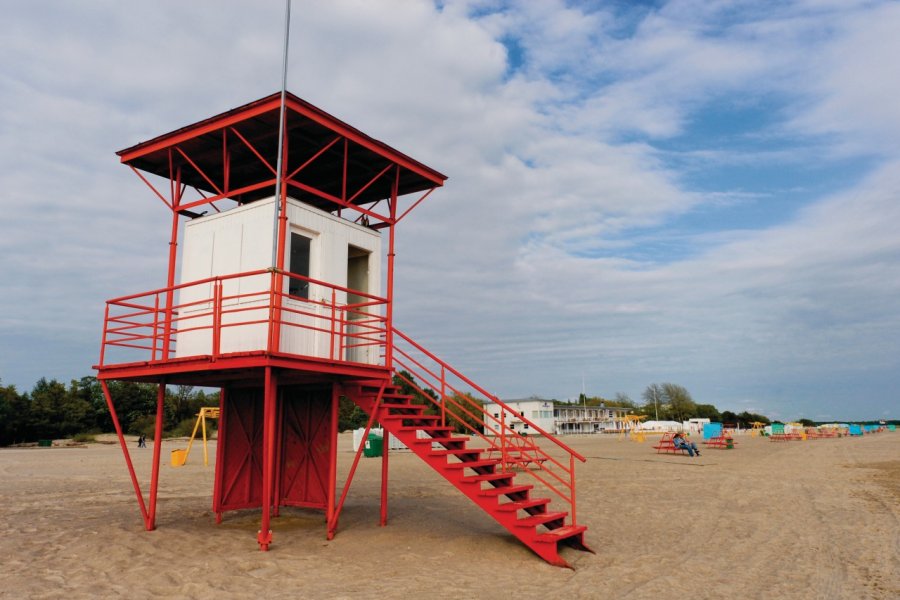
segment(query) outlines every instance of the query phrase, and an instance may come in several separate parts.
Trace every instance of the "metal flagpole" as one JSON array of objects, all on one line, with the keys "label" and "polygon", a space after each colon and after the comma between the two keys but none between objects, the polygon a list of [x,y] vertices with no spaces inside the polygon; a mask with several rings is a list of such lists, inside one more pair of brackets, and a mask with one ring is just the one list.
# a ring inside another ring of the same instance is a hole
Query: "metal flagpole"
[{"label": "metal flagpole", "polygon": [[283,166],[282,162],[285,122],[286,84],[288,57],[289,35],[291,0],[286,0],[285,7],[285,22],[283,52],[282,78],[277,152],[276,175],[275,206],[273,223],[272,269],[277,268],[278,224],[281,207],[282,181]]}]

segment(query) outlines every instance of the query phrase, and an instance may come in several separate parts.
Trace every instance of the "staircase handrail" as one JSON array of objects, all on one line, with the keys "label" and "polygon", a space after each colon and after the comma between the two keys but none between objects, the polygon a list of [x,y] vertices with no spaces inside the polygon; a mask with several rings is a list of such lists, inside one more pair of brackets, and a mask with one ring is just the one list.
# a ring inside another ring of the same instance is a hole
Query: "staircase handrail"
[{"label": "staircase handrail", "polygon": [[[394,327],[391,332],[405,341],[437,363],[478,392],[505,410],[513,414],[519,414],[495,396],[491,394],[450,365],[426,349],[400,330]],[[523,422],[528,424],[530,429],[534,430],[555,444],[565,452],[581,461],[586,463],[586,458],[582,455],[567,445],[523,415],[517,417]]]},{"label": "staircase handrail", "polygon": [[[534,454],[530,462],[539,457],[542,468],[538,471],[527,470],[528,475],[538,480],[555,494],[573,506],[573,520],[575,515],[574,506],[574,457],[570,454],[568,467],[549,454],[540,449],[534,442],[510,429],[501,421],[501,431],[499,432],[472,413],[464,406],[456,402],[453,396],[444,396],[443,401],[448,402],[461,410],[494,433],[494,437],[500,439],[500,448],[485,435],[473,428],[471,424],[466,422],[454,415],[457,421],[472,433],[488,443],[489,451],[499,450],[504,469],[510,464],[522,464],[527,457],[511,454],[525,448]],[[398,377],[433,403],[438,404],[437,400],[430,397],[420,385],[399,373],[395,373]],[[569,476],[568,481],[547,465],[547,460]],[[540,475],[540,473],[546,473],[562,486],[569,489],[568,493],[560,489],[555,483]]]}]

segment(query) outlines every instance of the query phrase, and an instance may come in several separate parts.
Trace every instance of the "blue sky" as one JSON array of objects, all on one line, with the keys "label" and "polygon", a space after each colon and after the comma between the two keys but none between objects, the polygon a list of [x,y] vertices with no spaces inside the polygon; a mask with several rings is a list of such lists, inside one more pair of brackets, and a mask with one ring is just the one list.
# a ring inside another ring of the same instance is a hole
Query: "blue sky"
[{"label": "blue sky", "polygon": [[[869,1],[732,2],[691,0],[664,2],[336,1],[327,3],[294,0],[288,87],[298,95],[450,176],[447,184],[405,220],[398,234],[397,325],[498,396],[576,398],[584,380],[588,394],[639,396],[649,383],[669,381],[685,386],[698,402],[782,418],[845,419],[898,417],[900,402],[900,75],[900,3]],[[88,374],[97,358],[104,300],[163,285],[168,236],[165,210],[117,160],[114,151],[274,92],[280,85],[282,3],[161,1],[149,6],[109,1],[9,3],[0,26],[0,207],[0,381],[27,391],[41,375],[65,381]]]}]

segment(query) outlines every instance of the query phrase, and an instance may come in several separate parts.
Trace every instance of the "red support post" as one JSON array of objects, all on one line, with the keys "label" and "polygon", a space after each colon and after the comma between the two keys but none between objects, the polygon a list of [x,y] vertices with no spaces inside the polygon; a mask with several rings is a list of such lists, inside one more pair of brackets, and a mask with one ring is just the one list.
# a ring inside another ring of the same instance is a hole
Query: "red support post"
[{"label": "red support post", "polygon": [[164,417],[164,405],[166,384],[163,378],[158,385],[157,396],[157,406],[154,437],[153,458],[150,488],[149,508],[148,515],[145,525],[146,529],[150,531],[155,529],[155,520],[157,503],[159,471]]},{"label": "red support post", "polygon": [[222,128],[222,141],[223,145],[222,150],[223,184],[224,193],[228,194],[230,185],[230,153],[228,149],[227,128]]},{"label": "red support post", "polygon": [[131,458],[114,405],[108,386],[107,382],[101,379],[99,382],[103,391],[111,417],[126,463],[136,495],[144,524],[148,523],[148,513]]},{"label": "red support post", "polygon": [[277,518],[280,514],[280,508],[282,497],[282,491],[281,487],[283,451],[282,443],[283,439],[284,415],[284,407],[283,390],[279,393],[276,386],[276,408],[275,439],[274,444],[273,503],[273,516]]},{"label": "red support post", "polygon": [[399,167],[396,176],[392,183],[391,194],[390,213],[389,242],[386,284],[387,288],[385,296],[387,301],[386,312],[386,316],[385,365],[389,370],[393,370],[393,294],[395,247],[395,228],[393,220],[396,214],[396,205],[399,182]]},{"label": "red support post", "polygon": [[178,210],[181,198],[180,171],[180,166],[177,170],[176,180],[174,182],[172,206],[172,219],[167,280],[166,306],[164,328],[164,335],[162,355],[163,360],[169,360],[170,351],[174,295],[173,288],[175,284],[175,280],[179,218]]},{"label": "red support post", "polygon": [[225,443],[225,438],[227,426],[225,423],[226,415],[225,407],[226,397],[226,393],[225,388],[221,388],[219,395],[219,417],[217,435],[216,458],[216,471],[214,479],[213,502],[213,510],[216,514],[216,524],[222,523],[221,499],[222,487],[221,475],[223,471]]},{"label": "red support post", "polygon": [[363,454],[364,446],[376,417],[378,411],[378,407],[381,403],[383,399],[383,395],[386,387],[386,383],[382,383],[376,398],[373,408],[366,425],[361,443],[357,450],[341,495],[334,512],[332,519],[327,526],[327,539],[333,539],[335,534],[340,514],[348,493],[360,459]]},{"label": "red support post", "polygon": [[390,433],[385,429],[383,429],[382,450],[381,481],[381,495],[380,518],[380,526],[384,527],[387,523],[388,482],[389,449]]},{"label": "red support post", "polygon": [[327,490],[326,523],[330,524],[334,519],[335,512],[337,464],[338,427],[339,411],[339,404],[342,389],[340,383],[332,383],[331,423],[329,455],[328,485]]},{"label": "red support post", "polygon": [[272,538],[272,533],[270,526],[273,484],[275,421],[275,398],[277,391],[277,384],[276,377],[271,367],[266,366],[265,372],[263,431],[263,478],[261,527],[258,533],[258,542],[261,551],[268,551]]},{"label": "red support post", "polygon": [[[282,177],[280,198],[276,198],[273,208],[278,214],[278,219],[276,255],[276,268],[279,273],[284,272],[287,231],[287,187]],[[281,333],[281,309],[283,301],[284,276],[278,276],[275,281],[275,319],[271,326],[273,330],[272,342],[270,350],[277,353],[280,349]],[[287,165],[287,146],[286,140],[283,149],[283,164]]]}]

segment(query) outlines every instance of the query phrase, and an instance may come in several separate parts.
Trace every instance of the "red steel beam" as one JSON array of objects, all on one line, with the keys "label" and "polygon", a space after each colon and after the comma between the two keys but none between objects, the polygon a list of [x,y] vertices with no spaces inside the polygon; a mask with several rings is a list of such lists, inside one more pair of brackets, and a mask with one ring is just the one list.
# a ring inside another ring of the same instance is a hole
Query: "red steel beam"
[{"label": "red steel beam", "polygon": [[261,551],[267,551],[272,541],[272,531],[270,527],[273,481],[275,420],[275,398],[277,391],[277,382],[271,367],[265,367],[265,374],[263,430],[263,478],[261,527],[257,537],[259,545]]},{"label": "red steel beam", "polygon": [[360,459],[363,453],[365,442],[367,438],[378,412],[378,408],[382,401],[384,392],[387,384],[385,379],[381,384],[363,434],[362,440],[358,448],[343,488],[342,493],[334,512],[332,520],[328,523],[326,536],[328,540],[334,539],[340,515],[358,465]]},{"label": "red steel beam", "polygon": [[160,459],[164,417],[165,381],[163,378],[158,385],[157,396],[157,405],[154,440],[153,456],[148,516],[145,528],[149,531],[155,529],[155,522],[157,502]]},{"label": "red steel beam", "polygon": [[213,181],[196,163],[187,153],[183,151],[180,147],[176,146],[175,149],[195,170],[217,193],[218,195],[222,195],[223,193],[219,187]]},{"label": "red steel beam", "polygon": [[280,106],[278,98],[273,98],[256,106],[237,113],[223,115],[219,118],[215,118],[195,127],[189,127],[178,132],[163,136],[156,141],[145,145],[140,145],[119,153],[121,163],[127,163],[152,153],[178,145],[186,141],[233,125],[276,109]]},{"label": "red steel beam", "polygon": [[106,381],[100,379],[99,381],[109,410],[130,476],[132,483],[138,502],[143,521],[147,528],[149,521],[149,516],[131,458],[114,405],[108,385]]}]

